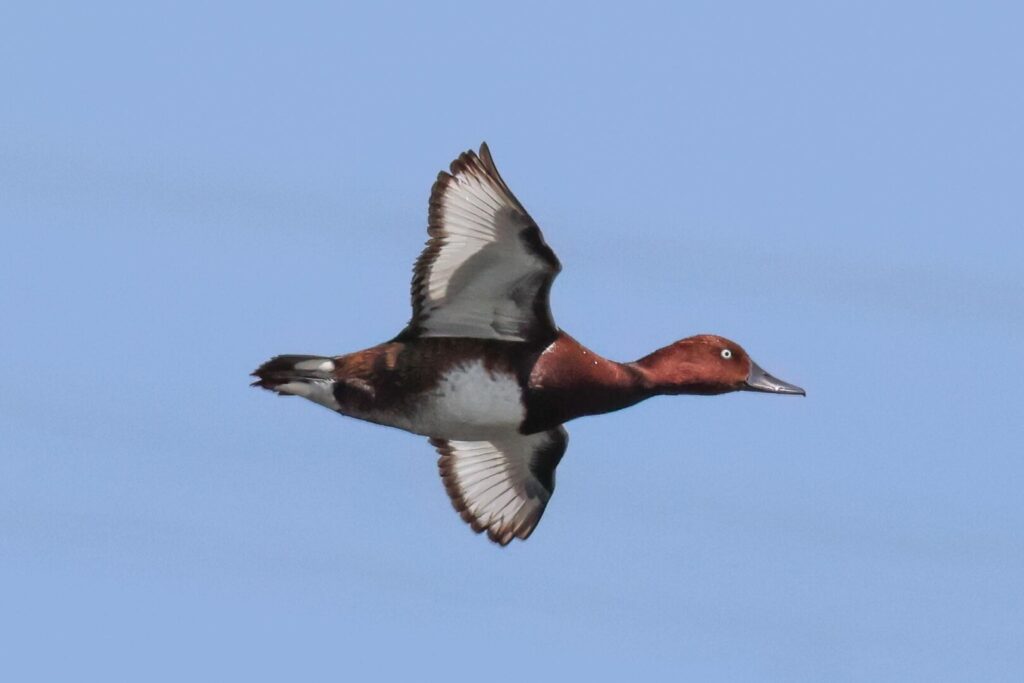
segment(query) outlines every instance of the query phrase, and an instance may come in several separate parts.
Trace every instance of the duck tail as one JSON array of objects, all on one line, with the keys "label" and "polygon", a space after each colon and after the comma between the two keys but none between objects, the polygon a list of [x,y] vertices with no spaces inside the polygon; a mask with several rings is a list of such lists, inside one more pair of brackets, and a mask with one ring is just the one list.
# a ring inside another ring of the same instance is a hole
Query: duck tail
[{"label": "duck tail", "polygon": [[333,358],[310,355],[279,355],[265,362],[251,374],[258,379],[250,385],[273,391],[280,395],[299,395],[321,403],[329,396],[333,402],[330,389],[335,380],[334,373],[336,366]]}]

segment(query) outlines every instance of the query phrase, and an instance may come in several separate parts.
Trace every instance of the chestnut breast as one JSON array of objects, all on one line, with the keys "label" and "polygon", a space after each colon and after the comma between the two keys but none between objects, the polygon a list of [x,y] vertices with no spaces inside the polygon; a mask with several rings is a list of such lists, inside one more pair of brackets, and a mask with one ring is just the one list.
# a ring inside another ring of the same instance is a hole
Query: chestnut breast
[{"label": "chestnut breast", "polygon": [[546,430],[577,417],[614,411],[637,403],[650,395],[640,372],[630,365],[613,362],[586,348],[564,332],[560,332],[557,338],[533,360],[526,382],[526,417],[521,431],[528,433]]}]

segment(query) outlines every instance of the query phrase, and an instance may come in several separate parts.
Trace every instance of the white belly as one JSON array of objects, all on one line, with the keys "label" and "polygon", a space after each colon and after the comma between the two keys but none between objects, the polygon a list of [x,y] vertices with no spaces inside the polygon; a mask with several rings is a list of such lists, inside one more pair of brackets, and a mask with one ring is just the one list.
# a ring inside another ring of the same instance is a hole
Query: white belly
[{"label": "white belly", "polygon": [[478,361],[455,367],[443,376],[436,387],[421,394],[409,414],[398,421],[407,423],[393,425],[418,433],[441,438],[465,440],[483,440],[497,433],[517,429],[526,415],[520,387],[514,376],[502,373],[491,373]]}]

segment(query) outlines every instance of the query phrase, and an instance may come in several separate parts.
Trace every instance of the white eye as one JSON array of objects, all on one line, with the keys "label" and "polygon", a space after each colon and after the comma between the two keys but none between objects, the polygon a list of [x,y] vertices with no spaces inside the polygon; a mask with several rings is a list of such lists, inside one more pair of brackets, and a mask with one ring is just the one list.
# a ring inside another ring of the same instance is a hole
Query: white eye
[{"label": "white eye", "polygon": [[723,349],[721,352],[721,357],[724,359],[730,359],[732,356],[732,351],[729,349]]}]

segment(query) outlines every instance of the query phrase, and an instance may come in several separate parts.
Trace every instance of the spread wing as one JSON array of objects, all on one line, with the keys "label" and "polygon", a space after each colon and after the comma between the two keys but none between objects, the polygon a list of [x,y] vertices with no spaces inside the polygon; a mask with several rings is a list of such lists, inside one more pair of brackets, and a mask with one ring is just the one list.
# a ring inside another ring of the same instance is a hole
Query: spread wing
[{"label": "spread wing", "polygon": [[438,463],[443,483],[456,511],[477,533],[486,531],[490,539],[504,547],[515,537],[525,540],[536,527],[553,492],[555,483],[555,470],[567,447],[568,433],[560,426],[548,431],[530,435],[514,433],[489,441],[462,441],[430,439],[440,454]]},{"label": "spread wing", "polygon": [[441,172],[431,192],[428,222],[429,241],[415,265],[412,286],[413,319],[399,337],[464,337],[518,341],[532,341],[555,336],[557,331],[549,307],[550,286],[561,267],[553,251],[546,245],[540,230],[500,177],[485,143],[478,155],[471,151],[463,153],[450,165],[450,173]]}]

